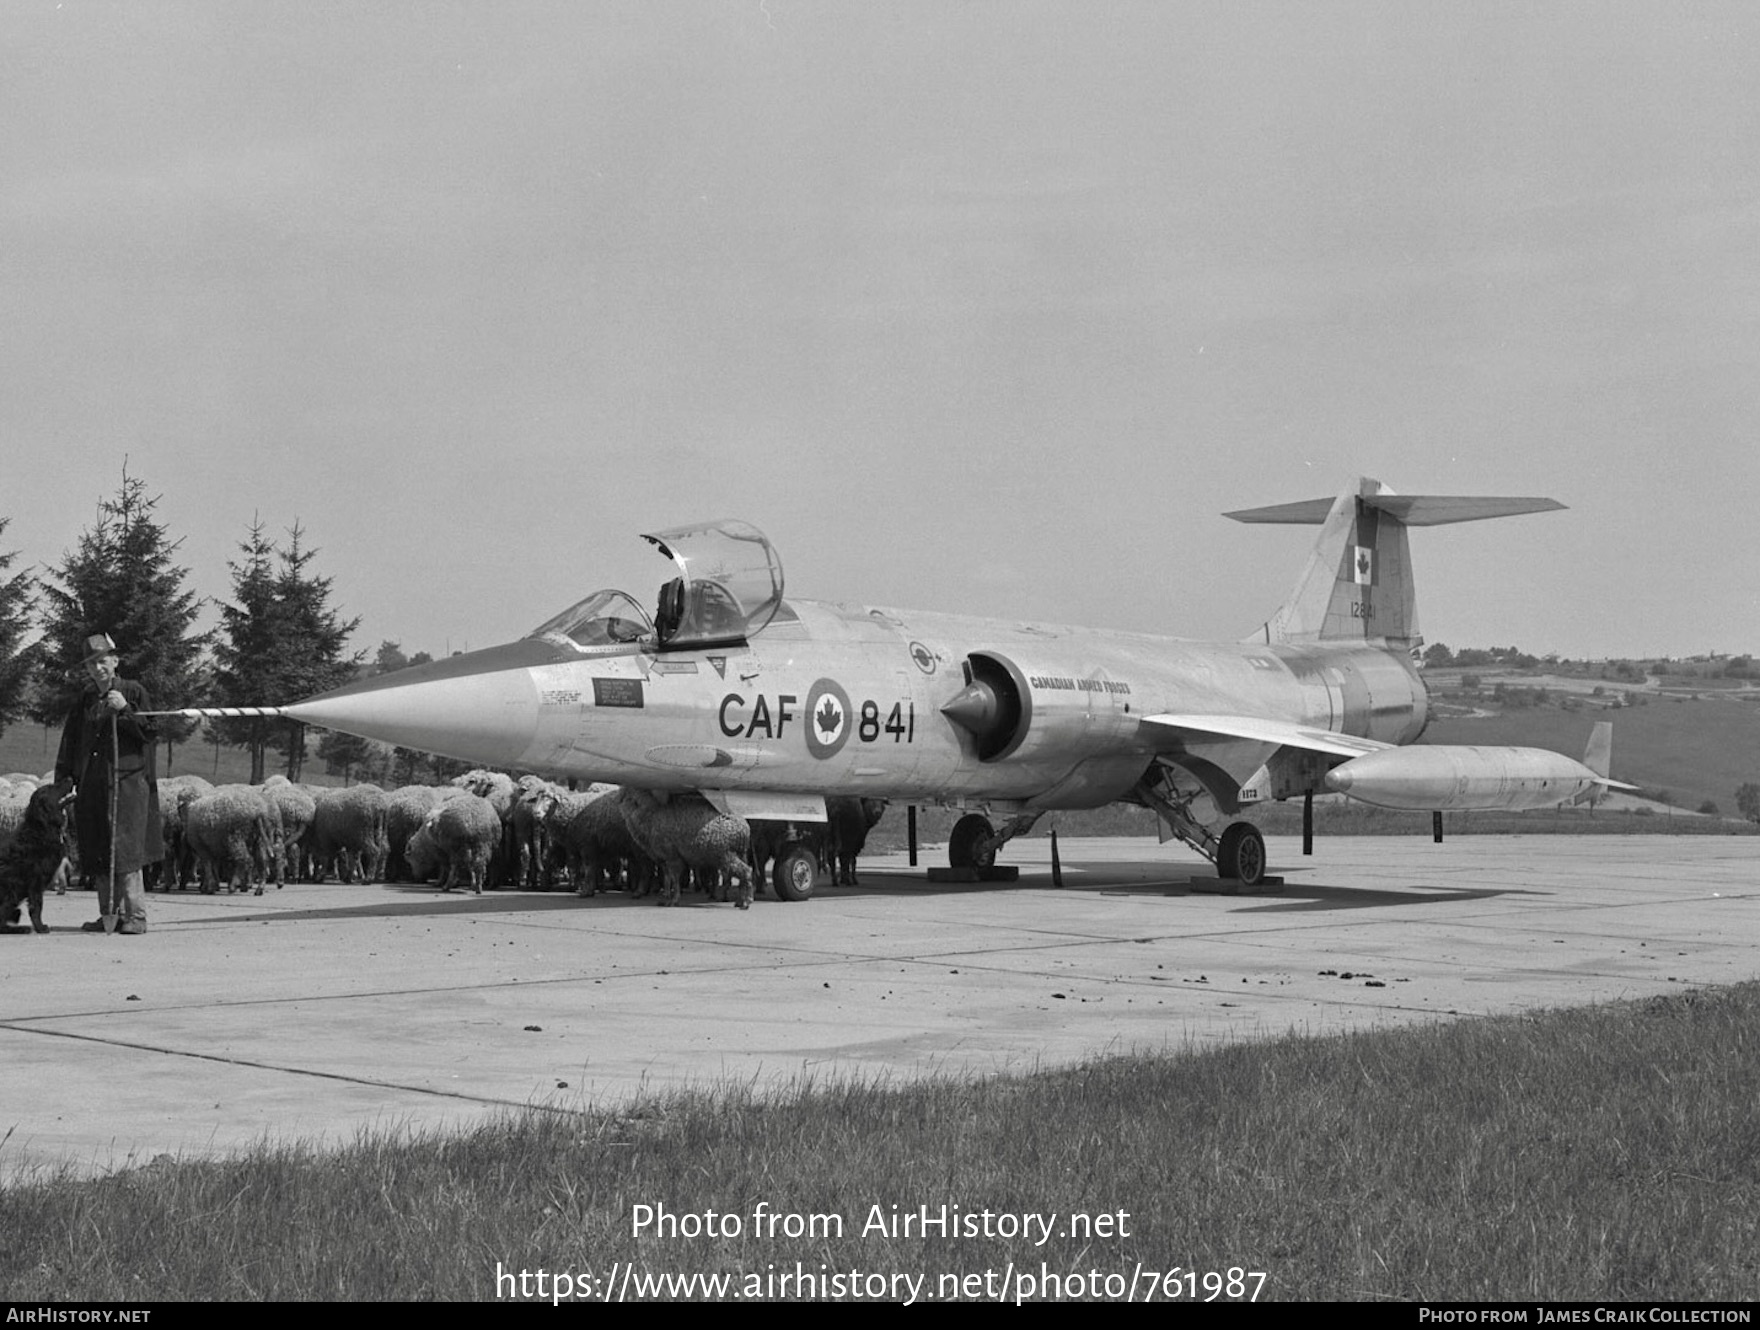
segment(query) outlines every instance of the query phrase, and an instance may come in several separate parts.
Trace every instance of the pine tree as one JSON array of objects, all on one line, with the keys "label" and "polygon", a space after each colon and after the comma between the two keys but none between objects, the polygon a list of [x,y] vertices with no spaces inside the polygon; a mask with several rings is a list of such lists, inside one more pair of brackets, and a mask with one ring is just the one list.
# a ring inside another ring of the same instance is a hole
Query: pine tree
[{"label": "pine tree", "polygon": [[[282,664],[288,649],[277,598],[274,564],[276,549],[266,537],[260,519],[254,519],[247,539],[239,545],[244,561],[227,563],[233,578],[233,603],[221,605],[221,632],[214,649],[216,693],[224,706],[269,705],[289,697],[282,676]],[[251,756],[251,783],[261,783],[265,775],[265,753],[271,729],[284,730],[287,722],[261,718],[210,721],[210,729],[219,741],[245,747]]]},{"label": "pine tree", "polygon": [[408,667],[411,662],[402,650],[400,643],[386,639],[382,641],[376,653],[372,671],[375,676],[392,672]]},{"label": "pine tree", "polygon": [[[330,603],[334,579],[311,576],[306,569],[319,551],[302,548],[303,532],[297,521],[289,533],[289,546],[282,552],[276,592],[291,638],[301,646],[292,656],[294,696],[305,696],[330,690],[352,680],[358,673],[365,653],[345,654],[347,642],[361,622],[359,617],[343,621]],[[299,781],[305,754],[305,725],[296,723],[289,728],[285,748],[288,779]]]},{"label": "pine tree", "polygon": [[[0,733],[24,715],[35,665],[40,654],[40,644],[22,645],[30,626],[36,591],[36,581],[24,571],[0,581]],[[16,552],[0,554],[0,575],[10,568],[17,556]],[[11,520],[0,518],[0,535]]]},{"label": "pine tree", "polygon": [[[267,541],[260,521],[253,521],[248,539],[239,545],[244,561],[232,564],[235,603],[222,607],[222,641],[216,648],[218,689],[228,705],[274,705],[324,691],[351,680],[357,671],[362,655],[345,656],[346,640],[359,624],[358,618],[343,622],[329,603],[333,579],[313,577],[307,568],[318,552],[304,547],[304,531],[296,522],[283,549]],[[251,751],[253,784],[264,779],[266,748],[286,754],[288,779],[299,780],[305,754],[305,726],[291,721],[249,719],[217,722],[214,731],[223,741],[245,744]]]},{"label": "pine tree", "polygon": [[[145,481],[129,475],[125,466],[118,493],[100,501],[95,526],[82,533],[76,550],[66,555],[42,588],[46,600],[44,665],[28,711],[32,718],[45,725],[59,724],[77,700],[85,679],[81,667],[88,635],[105,632],[116,642],[125,675],[142,683],[150,700],[158,707],[201,705],[206,683],[200,660],[211,634],[190,632],[200,610],[201,599],[183,587],[189,571],[172,563],[181,541],[171,541],[153,515],[160,496],[148,496]],[[194,724],[165,718],[160,733],[170,740],[184,737]]]}]

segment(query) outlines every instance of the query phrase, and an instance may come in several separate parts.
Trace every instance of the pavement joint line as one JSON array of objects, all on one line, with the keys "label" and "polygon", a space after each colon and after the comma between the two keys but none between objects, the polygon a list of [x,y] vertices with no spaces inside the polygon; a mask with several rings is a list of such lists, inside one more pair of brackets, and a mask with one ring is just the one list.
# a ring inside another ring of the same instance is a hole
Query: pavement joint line
[{"label": "pavement joint line", "polygon": [[[772,973],[792,968],[816,969],[831,965],[941,966],[960,960],[975,971],[1021,977],[1037,975],[1050,981],[1073,982],[1073,975],[984,963],[983,957],[1162,942],[1223,940],[1232,946],[1276,953],[1286,949],[1234,931],[1213,933],[1152,935],[1148,937],[1064,936],[1063,940],[945,951],[874,954],[858,952],[826,953],[762,943],[703,939],[719,945],[783,951],[786,957],[769,964],[682,966],[617,973],[589,973],[538,978],[515,978],[475,984],[383,989],[150,1005],[137,1008],[111,1007],[0,1020],[0,1028],[40,1034],[35,1023],[193,1010],[243,1009],[304,1003],[360,1001],[394,997],[412,997],[675,977]],[[1579,977],[1620,978],[1620,972],[1536,967],[1519,973],[1568,979]],[[1152,985],[1168,981],[1114,975],[1103,980],[1086,975],[1079,982]],[[1352,950],[1367,964],[1414,964],[1386,953]],[[1704,940],[1649,939],[1661,949],[1671,946],[1706,947]],[[699,941],[668,936],[639,935],[650,941]],[[1400,1004],[1366,1004],[1377,1010],[1390,1009]],[[1277,997],[1301,997],[1311,1001],[1311,995],[1265,994]],[[1266,933],[1288,934],[1289,928],[1266,929]]]},{"label": "pavement joint line", "polygon": [[[193,1010],[206,1011],[425,996],[674,977],[772,973],[792,968],[816,969],[832,965],[942,966],[959,960],[975,971],[1021,977],[1038,976],[1054,982],[1075,982],[1075,975],[986,963],[982,957],[1168,941],[1181,942],[1222,939],[1232,946],[1276,953],[1285,949],[1235,932],[1128,937],[1080,936],[1057,941],[932,952],[877,954],[850,952],[833,954],[736,941],[726,945],[750,949],[784,950],[785,958],[770,964],[678,966],[621,973],[589,973],[530,979],[515,978],[475,984],[382,989],[231,1000],[188,1002],[132,1008],[113,1007],[0,1020],[0,1028],[39,1034],[36,1023]],[[1536,967],[1519,973],[1568,979],[1580,977],[1620,978],[1620,972]],[[1149,986],[1169,981],[1114,975],[1107,978],[1082,977],[1079,982]],[[1414,964],[1385,953],[1354,950],[1351,954],[1365,957],[1361,964]],[[1704,947],[1706,942],[1649,939],[1662,948],[1673,945]],[[643,937],[649,941],[695,941],[667,936]],[[1376,1010],[1393,1009],[1401,1004],[1359,1004]],[[1312,995],[1264,994],[1269,997],[1312,999]],[[1265,930],[1282,935],[1291,930]]]},{"label": "pavement joint line", "polygon": [[[1068,981],[1069,975],[990,964],[965,958],[1083,948],[1137,944],[1143,939],[1133,938],[1077,938],[1063,942],[942,952],[888,954],[791,952],[786,958],[770,964],[683,966],[616,973],[566,975],[535,979],[509,979],[475,984],[365,990],[333,993],[305,993],[263,998],[205,1000],[126,1008],[120,1006],[1,1019],[0,1028],[35,1034],[34,1023],[195,1010],[204,1012],[293,1005],[536,988],[558,985],[653,979],[687,975],[695,977],[771,973],[793,968],[815,969],[833,965],[907,965],[941,967],[956,959],[982,972],[1025,977],[1037,974],[1051,980]],[[1153,980],[1131,981],[1117,975],[1104,980],[1088,979],[1084,982],[1158,982]]]},{"label": "pavement joint line", "polygon": [[529,1107],[576,1116],[587,1116],[586,1110],[570,1110],[556,1106],[460,1092],[241,1058],[166,1047],[68,1031],[26,1029],[8,1024],[0,1024],[0,1028],[41,1037],[73,1040],[127,1050],[215,1063],[243,1068],[345,1083],[378,1089],[385,1089],[481,1104],[521,1109]]}]

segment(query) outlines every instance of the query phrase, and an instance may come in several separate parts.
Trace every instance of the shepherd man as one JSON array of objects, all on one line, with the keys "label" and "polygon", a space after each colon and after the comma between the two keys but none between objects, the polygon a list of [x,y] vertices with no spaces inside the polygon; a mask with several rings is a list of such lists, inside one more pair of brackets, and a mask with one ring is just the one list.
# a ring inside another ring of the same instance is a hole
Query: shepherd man
[{"label": "shepherd man", "polygon": [[55,770],[56,780],[73,779],[77,784],[75,827],[83,872],[97,883],[101,918],[81,925],[86,932],[137,935],[147,932],[143,865],[160,860],[163,851],[156,768],[156,723],[140,713],[152,709],[142,685],[118,675],[120,660],[116,645],[106,633],[89,635],[82,665],[89,679],[65,723]]}]

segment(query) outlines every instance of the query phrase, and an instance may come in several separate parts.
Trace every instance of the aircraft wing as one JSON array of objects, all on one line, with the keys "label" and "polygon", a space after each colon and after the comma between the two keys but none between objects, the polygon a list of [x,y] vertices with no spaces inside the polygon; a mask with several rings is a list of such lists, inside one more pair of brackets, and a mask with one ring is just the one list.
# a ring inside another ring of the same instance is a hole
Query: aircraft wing
[{"label": "aircraft wing", "polygon": [[1247,716],[1160,714],[1144,717],[1141,722],[1141,733],[1152,743],[1162,741],[1183,746],[1193,741],[1212,742],[1218,739],[1247,740],[1350,758],[1396,746],[1368,738],[1337,733],[1294,722]]}]

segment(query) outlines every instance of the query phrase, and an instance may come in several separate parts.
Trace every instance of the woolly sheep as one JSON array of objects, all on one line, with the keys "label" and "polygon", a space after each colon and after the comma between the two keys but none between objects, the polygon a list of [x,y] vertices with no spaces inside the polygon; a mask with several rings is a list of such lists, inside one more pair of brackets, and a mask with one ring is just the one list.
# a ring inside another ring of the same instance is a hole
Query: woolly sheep
[{"label": "woolly sheep", "polygon": [[254,883],[256,894],[261,895],[271,857],[279,854],[279,817],[258,787],[228,784],[189,802],[182,811],[186,841],[197,862],[203,893],[213,893],[223,881],[229,891]]},{"label": "woolly sheep", "polygon": [[388,854],[386,823],[388,795],[376,785],[366,783],[323,790],[318,793],[314,817],[306,837],[311,880],[322,881],[333,870],[341,882],[377,880]]},{"label": "woolly sheep", "polygon": [[449,873],[442,890],[449,890],[455,885],[467,885],[480,895],[488,873],[489,861],[501,839],[502,823],[493,806],[485,797],[468,794],[443,801],[431,811],[423,826],[449,865]]},{"label": "woolly sheep", "polygon": [[0,853],[9,848],[22,825],[29,800],[30,792],[9,791],[0,795]]},{"label": "woolly sheep", "polygon": [[164,855],[159,865],[148,865],[146,872],[151,876],[156,869],[157,885],[163,890],[180,890],[191,881],[199,881],[196,860],[187,843],[186,814],[188,805],[196,799],[214,793],[215,787],[204,778],[192,774],[160,779],[158,785]]},{"label": "woolly sheep", "polygon": [[311,794],[290,782],[284,776],[276,775],[265,781],[261,788],[263,795],[277,811],[281,835],[282,851],[276,862],[276,884],[281,887],[287,873],[299,880],[303,850],[303,839],[315,816],[317,800]]},{"label": "woolly sheep", "polygon": [[447,873],[447,866],[430,830],[426,825],[421,825],[409,837],[403,850],[411,881],[423,884],[437,875]]},{"label": "woolly sheep", "polygon": [[527,888],[548,890],[553,884],[548,863],[549,829],[544,814],[563,790],[538,777],[529,775],[521,778],[508,821],[513,843],[514,879],[517,885]]},{"label": "woolly sheep", "polygon": [[620,862],[627,864],[630,890],[636,892],[638,878],[645,876],[647,856],[630,831],[621,801],[615,797],[616,787],[596,784],[585,791],[575,793],[566,805],[570,814],[555,828],[555,841],[566,858],[570,875],[578,897],[593,897],[608,874]]},{"label": "woolly sheep", "polygon": [[570,873],[573,882],[573,867],[569,864],[565,832],[573,818],[585,807],[613,787],[594,785],[585,791],[573,791],[553,784],[536,799],[533,812],[543,824],[546,846],[545,877],[553,882],[557,869]]},{"label": "woolly sheep", "polygon": [[737,885],[736,904],[741,910],[748,908],[753,896],[753,873],[746,859],[751,834],[744,819],[719,812],[701,796],[690,794],[668,796],[627,786],[616,795],[632,837],[645,853],[659,862],[663,873],[662,906],[677,902],[681,874],[687,866],[712,874],[729,874]]},{"label": "woolly sheep", "polygon": [[451,785],[488,800],[494,808],[504,830],[494,852],[490,883],[496,885],[512,877],[515,854],[510,818],[518,790],[512,777],[502,772],[478,768],[453,779]]},{"label": "woolly sheep", "polygon": [[452,779],[451,785],[487,799],[495,809],[498,817],[505,817],[517,796],[517,786],[512,777],[504,773],[486,769],[476,768]]},{"label": "woolly sheep", "polygon": [[387,795],[386,828],[388,852],[383,874],[385,880],[391,882],[408,880],[423,881],[423,877],[412,872],[413,867],[407,852],[409,841],[422,826],[428,814],[446,794],[458,793],[449,787],[418,785],[401,787]]}]

